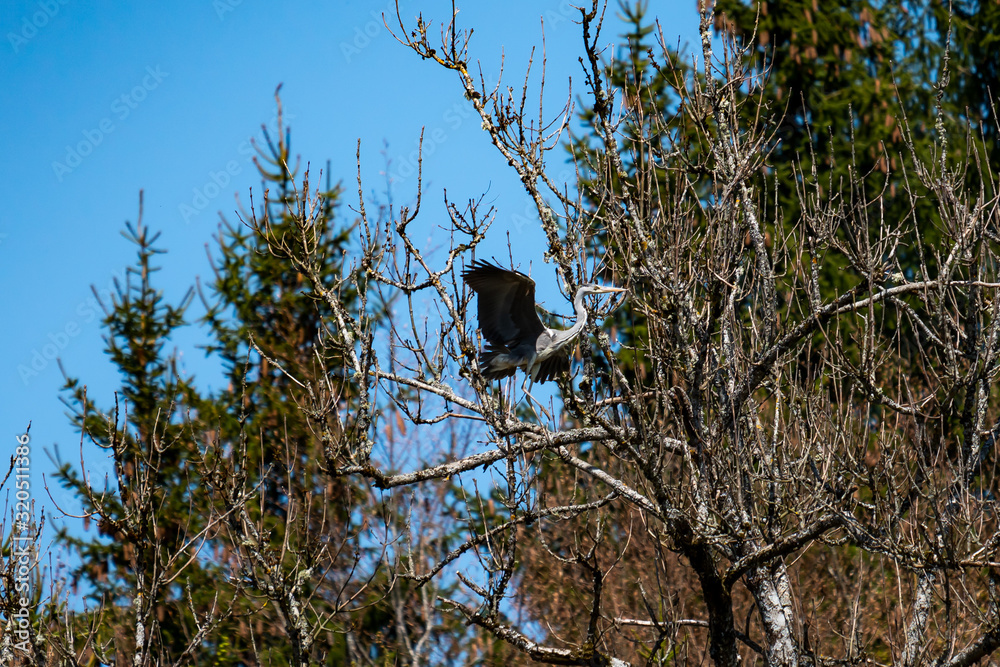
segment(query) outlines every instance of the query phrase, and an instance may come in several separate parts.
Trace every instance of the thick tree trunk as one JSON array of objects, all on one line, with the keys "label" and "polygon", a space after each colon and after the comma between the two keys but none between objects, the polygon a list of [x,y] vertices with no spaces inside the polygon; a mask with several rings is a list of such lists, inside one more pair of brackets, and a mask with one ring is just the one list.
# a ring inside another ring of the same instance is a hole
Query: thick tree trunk
[{"label": "thick tree trunk", "polygon": [[699,578],[708,614],[710,647],[709,652],[715,665],[719,667],[735,667],[740,664],[734,620],[731,595],[724,585],[718,573],[713,556],[709,547],[703,544],[689,544],[684,551]]},{"label": "thick tree trunk", "polygon": [[765,637],[765,650],[764,657],[765,665],[772,667],[798,667],[799,652],[793,629],[790,586],[784,564],[780,562],[772,568],[761,566],[751,568],[747,573],[745,579],[747,586],[754,598],[761,618]]}]

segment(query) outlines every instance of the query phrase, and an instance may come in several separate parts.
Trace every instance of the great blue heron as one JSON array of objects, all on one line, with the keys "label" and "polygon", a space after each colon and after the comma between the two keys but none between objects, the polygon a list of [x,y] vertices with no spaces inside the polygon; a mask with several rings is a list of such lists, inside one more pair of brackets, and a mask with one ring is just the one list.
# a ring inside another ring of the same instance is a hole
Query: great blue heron
[{"label": "great blue heron", "polygon": [[518,367],[523,367],[532,381],[542,383],[569,369],[570,365],[565,349],[584,329],[588,316],[583,297],[590,294],[625,292],[623,288],[609,287],[592,284],[583,285],[575,292],[574,303],[577,319],[573,326],[565,330],[549,329],[542,324],[535,309],[535,285],[532,279],[520,272],[505,269],[484,261],[474,260],[462,275],[465,281],[478,295],[478,312],[480,329],[490,345],[480,355],[480,371],[486,379],[497,379],[512,376]]}]

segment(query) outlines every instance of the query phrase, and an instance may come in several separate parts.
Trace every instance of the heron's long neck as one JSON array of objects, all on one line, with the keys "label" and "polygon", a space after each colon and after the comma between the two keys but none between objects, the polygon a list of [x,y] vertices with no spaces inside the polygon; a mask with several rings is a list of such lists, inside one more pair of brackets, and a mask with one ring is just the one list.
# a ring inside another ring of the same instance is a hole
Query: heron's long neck
[{"label": "heron's long neck", "polygon": [[588,318],[588,314],[584,304],[584,295],[578,292],[574,300],[574,305],[577,319],[573,326],[568,331],[568,339],[577,336],[584,330]]}]

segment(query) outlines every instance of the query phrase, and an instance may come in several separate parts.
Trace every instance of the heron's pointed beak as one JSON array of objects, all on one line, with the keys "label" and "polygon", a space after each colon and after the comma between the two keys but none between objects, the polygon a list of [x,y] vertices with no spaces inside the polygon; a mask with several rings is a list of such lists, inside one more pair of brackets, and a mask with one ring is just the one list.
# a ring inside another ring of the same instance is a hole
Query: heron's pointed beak
[{"label": "heron's pointed beak", "polygon": [[602,293],[624,293],[628,290],[624,288],[610,287],[602,287],[601,290]]}]

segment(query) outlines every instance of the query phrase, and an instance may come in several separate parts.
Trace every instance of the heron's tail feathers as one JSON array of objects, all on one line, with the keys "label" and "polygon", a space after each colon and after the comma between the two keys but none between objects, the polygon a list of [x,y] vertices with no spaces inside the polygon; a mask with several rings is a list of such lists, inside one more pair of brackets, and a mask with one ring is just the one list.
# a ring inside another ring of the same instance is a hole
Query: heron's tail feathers
[{"label": "heron's tail feathers", "polygon": [[489,347],[482,351],[479,362],[481,375],[487,379],[501,379],[507,377],[513,376],[518,365],[510,353],[506,348],[497,348]]},{"label": "heron's tail feathers", "polygon": [[542,383],[554,379],[560,374],[570,371],[570,362],[566,354],[555,354],[541,361],[536,361],[534,355],[527,357],[505,347],[494,347],[490,346],[482,351],[479,361],[480,371],[483,377],[487,379],[500,379],[513,376],[517,368],[524,367],[534,382]]}]

